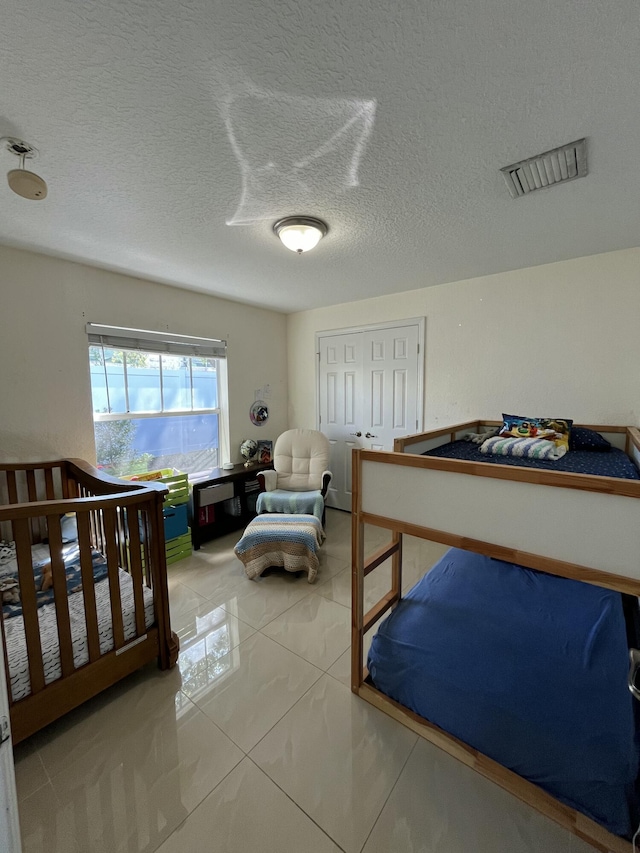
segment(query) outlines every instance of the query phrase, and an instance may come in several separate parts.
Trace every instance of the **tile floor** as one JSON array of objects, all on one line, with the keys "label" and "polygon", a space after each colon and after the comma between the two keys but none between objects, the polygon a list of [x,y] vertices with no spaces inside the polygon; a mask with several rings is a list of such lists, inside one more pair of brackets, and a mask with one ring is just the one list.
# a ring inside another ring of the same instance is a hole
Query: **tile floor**
[{"label": "tile floor", "polygon": [[[209,543],[190,558],[170,567],[170,591],[173,626],[182,639],[179,667],[165,674],[150,665],[15,749],[24,853],[326,853],[469,853],[588,853],[591,848],[349,692],[350,600],[350,516],[330,509],[317,584],[281,572],[250,582],[232,551],[237,535]],[[405,546],[407,587],[442,554],[442,546],[409,540]],[[367,578],[367,606],[388,589],[388,578],[376,578],[377,572]],[[376,530],[367,539],[371,548],[383,542],[386,534]]]}]

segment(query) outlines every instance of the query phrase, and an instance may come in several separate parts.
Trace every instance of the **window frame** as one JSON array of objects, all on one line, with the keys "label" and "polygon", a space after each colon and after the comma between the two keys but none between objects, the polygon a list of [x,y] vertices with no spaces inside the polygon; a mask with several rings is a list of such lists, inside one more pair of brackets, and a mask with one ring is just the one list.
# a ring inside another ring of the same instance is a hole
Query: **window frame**
[{"label": "window frame", "polygon": [[[100,326],[88,323],[86,328],[88,336],[88,356],[92,402],[92,418],[95,439],[95,424],[117,421],[212,415],[217,415],[217,453],[219,466],[228,455],[228,397],[226,359],[226,341],[191,337],[108,326]],[[194,401],[194,383],[193,358],[207,358],[215,363],[216,407],[165,409],[162,356],[189,358],[189,389],[192,406]],[[110,410],[109,386],[104,355],[106,349],[120,351],[124,353],[122,379],[126,411],[116,412],[97,412],[93,410],[93,384],[91,380],[92,365],[91,352],[92,348],[102,349],[107,405]],[[126,352],[137,352],[159,357],[158,365],[160,410],[148,411],[132,411],[130,405],[129,381]]]},{"label": "window frame", "polygon": [[[160,392],[160,400],[161,408],[157,410],[132,410],[130,406],[129,380],[126,360],[126,356],[123,362],[123,388],[126,404],[126,410],[121,412],[97,412],[93,410],[93,422],[127,419],[135,419],[153,417],[164,417],[172,415],[180,416],[210,414],[221,415],[220,400],[220,360],[216,358],[209,358],[215,362],[216,384],[216,399],[219,403],[216,407],[168,409],[164,408],[164,391],[162,357],[159,362]],[[183,356],[189,359],[190,397],[193,405],[194,391],[192,358],[198,356]],[[109,386],[106,370],[106,362],[103,358],[103,364],[105,376],[105,386],[107,401],[110,409]],[[157,356],[157,352],[140,350],[128,350],[123,348],[118,352],[137,352],[148,355]],[[89,343],[89,349],[96,348],[97,344]],[[103,357],[105,349],[102,345]]]}]

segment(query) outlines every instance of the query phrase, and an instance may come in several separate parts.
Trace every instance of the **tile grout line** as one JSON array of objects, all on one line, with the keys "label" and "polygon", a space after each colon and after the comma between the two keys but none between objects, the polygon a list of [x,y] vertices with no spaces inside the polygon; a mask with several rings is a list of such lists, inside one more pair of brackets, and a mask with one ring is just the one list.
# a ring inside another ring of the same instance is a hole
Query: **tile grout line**
[{"label": "tile grout line", "polygon": [[317,826],[320,830],[338,849],[341,853],[345,853],[344,848],[309,814],[270,776],[247,754],[247,758],[254,766],[258,771],[264,775],[267,780],[276,786],[287,799],[313,823]]},{"label": "tile grout line", "polygon": [[[419,738],[416,734],[414,743],[408,753],[407,757],[400,770],[397,777],[380,809],[380,811],[375,819],[369,832],[366,837],[360,850],[361,853],[378,821],[406,766],[417,745]],[[338,848],[344,852],[344,848],[339,845],[316,821],[313,817],[306,812],[301,805],[296,802],[285,790],[281,788],[277,781],[273,778],[255,762],[250,753],[247,753],[247,757],[271,781],[311,820],[325,833]],[[292,712],[295,707],[316,685],[320,679],[318,679],[308,689],[291,707],[283,716],[251,749],[250,752],[256,749],[261,742],[271,733],[275,727],[281,723],[288,714]],[[337,679],[329,676],[331,678],[351,693],[350,689]],[[383,712],[374,708],[378,713],[383,714]],[[398,723],[404,729],[408,728]],[[325,671],[322,675],[329,675]]]},{"label": "tile grout line", "polygon": [[154,853],[170,839],[193,815],[203,804],[206,799],[214,793],[217,789],[228,777],[248,756],[241,750],[243,754],[239,760],[209,792],[199,801],[185,817],[171,832],[166,838],[162,840],[158,846],[152,851],[147,851],[147,853]]},{"label": "tile grout line", "polygon": [[[349,635],[348,645],[329,665],[326,670],[317,664],[310,661],[301,654],[290,648],[268,634],[263,633],[263,630],[274,622],[306,599],[301,599],[295,604],[261,628],[256,630],[265,637],[275,642],[284,649],[290,652],[298,657],[302,660],[319,669],[328,675],[328,671],[346,651],[350,648],[351,642],[351,638]],[[330,599],[325,599],[345,609],[350,614],[350,609],[341,604]],[[319,597],[324,599],[323,595]]]},{"label": "tile grout line", "polygon": [[374,822],[360,850],[360,853],[364,853],[363,852],[370,838],[376,827],[385,808],[397,786],[406,767],[417,746],[420,737],[416,735],[416,739],[404,762],[396,779],[389,792],[389,793],[381,807],[380,811]]},{"label": "tile grout line", "polygon": [[[299,658],[320,673],[304,692],[293,704],[290,708],[286,710],[283,714],[256,743],[252,746],[248,752],[218,725],[209,715],[204,708],[199,705],[196,701],[187,696],[187,697],[197,708],[202,713],[239,749],[240,749],[247,758],[250,751],[254,749],[261,741],[275,726],[279,724],[282,720],[313,686],[327,673],[320,668],[301,658]],[[253,640],[256,633],[261,633],[256,628],[255,633],[240,643],[222,657],[229,655],[233,651],[245,643]],[[261,635],[265,638],[275,643],[276,641],[266,635]],[[284,647],[280,646],[291,654],[295,654]]]},{"label": "tile grout line", "polygon": [[327,673],[317,668],[320,673],[318,677],[304,692],[282,716],[258,741],[257,743],[252,746],[248,754],[247,752],[247,757],[250,757],[250,752],[254,750],[271,732],[275,727],[281,723],[284,719],[319,681]]}]

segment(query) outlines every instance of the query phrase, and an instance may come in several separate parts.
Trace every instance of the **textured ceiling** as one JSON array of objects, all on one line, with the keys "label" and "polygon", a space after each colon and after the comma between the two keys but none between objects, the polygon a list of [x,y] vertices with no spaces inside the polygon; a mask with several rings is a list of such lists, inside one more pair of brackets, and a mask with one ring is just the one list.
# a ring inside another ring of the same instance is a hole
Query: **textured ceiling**
[{"label": "textured ceiling", "polygon": [[[309,0],[19,0],[3,0],[0,27],[0,134],[22,137],[41,150],[32,167],[48,181],[49,196],[44,202],[25,202],[0,181],[0,241],[288,312],[638,245],[640,241],[640,108],[640,22],[637,0],[403,0],[339,0],[325,4]],[[588,177],[513,201],[499,168],[583,136],[588,137]],[[270,230],[275,219],[295,213],[320,216],[329,224],[329,234],[312,253],[299,257],[282,247]],[[0,168],[15,168],[17,158],[1,150]]]}]

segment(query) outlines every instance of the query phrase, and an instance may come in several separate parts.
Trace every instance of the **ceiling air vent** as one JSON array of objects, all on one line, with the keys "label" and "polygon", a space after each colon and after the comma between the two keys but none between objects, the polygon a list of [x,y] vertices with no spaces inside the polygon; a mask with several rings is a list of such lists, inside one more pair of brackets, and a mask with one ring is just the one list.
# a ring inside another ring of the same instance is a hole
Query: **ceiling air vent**
[{"label": "ceiling air vent", "polygon": [[586,140],[582,139],[500,169],[512,197],[516,198],[542,188],[566,182],[587,175],[586,146]]}]

